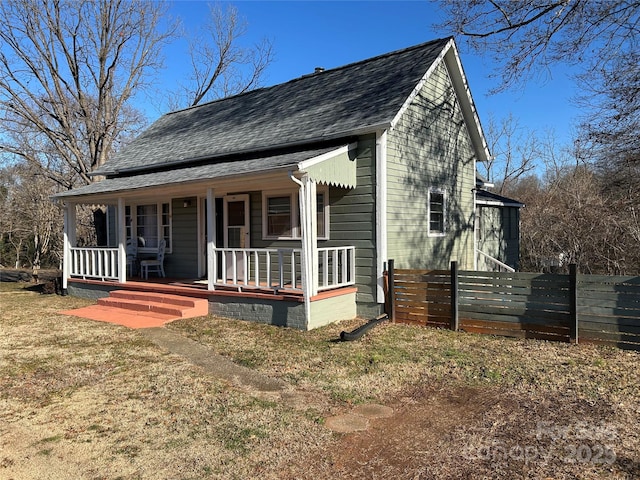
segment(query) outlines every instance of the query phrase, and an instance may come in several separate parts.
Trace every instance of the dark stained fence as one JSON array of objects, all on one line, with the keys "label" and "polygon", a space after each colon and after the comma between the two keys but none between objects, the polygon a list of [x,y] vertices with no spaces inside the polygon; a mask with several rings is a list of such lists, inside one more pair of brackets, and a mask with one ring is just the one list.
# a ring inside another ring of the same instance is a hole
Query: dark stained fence
[{"label": "dark stained fence", "polygon": [[578,299],[579,341],[618,346],[618,347],[640,349],[640,276],[616,276],[578,275]]},{"label": "dark stained fence", "polygon": [[395,321],[403,323],[434,327],[449,328],[451,319],[451,301],[450,272],[446,270],[395,270],[393,283],[395,292],[394,301]]},{"label": "dark stained fence", "polygon": [[573,266],[569,275],[554,274],[512,273],[457,271],[454,262],[451,270],[390,270],[392,277],[389,282],[393,321],[442,328],[460,329],[469,332],[559,341],[601,344],[640,350],[640,276],[613,276],[579,275]]},{"label": "dark stained fence", "polygon": [[570,341],[572,315],[569,295],[570,283],[568,275],[460,271],[459,276],[458,300],[459,304],[459,325],[462,330],[469,332],[528,338],[562,341]]}]

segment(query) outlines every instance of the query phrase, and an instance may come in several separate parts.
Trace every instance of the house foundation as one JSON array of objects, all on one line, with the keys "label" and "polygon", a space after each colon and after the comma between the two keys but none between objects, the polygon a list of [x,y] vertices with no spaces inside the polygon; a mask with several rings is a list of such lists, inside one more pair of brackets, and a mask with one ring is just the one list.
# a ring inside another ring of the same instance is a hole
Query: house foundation
[{"label": "house foundation", "polygon": [[227,291],[221,290],[211,291],[199,288],[158,283],[136,282],[123,283],[71,279],[68,285],[68,294],[82,298],[96,299],[108,297],[112,290],[149,291],[207,299],[209,304],[209,314],[232,319],[248,321],[303,330],[310,330],[339,321],[351,319],[357,316],[356,296],[357,288],[350,287],[324,292],[310,299],[310,309],[307,317],[303,295],[265,293],[260,291]]}]

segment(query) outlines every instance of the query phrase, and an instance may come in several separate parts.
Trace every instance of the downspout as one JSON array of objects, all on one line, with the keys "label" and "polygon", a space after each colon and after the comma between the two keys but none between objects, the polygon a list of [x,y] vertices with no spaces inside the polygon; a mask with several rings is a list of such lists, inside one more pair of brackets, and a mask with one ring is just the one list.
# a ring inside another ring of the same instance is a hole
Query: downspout
[{"label": "downspout", "polygon": [[311,305],[310,299],[312,294],[311,284],[308,265],[308,261],[310,252],[308,241],[308,236],[306,230],[306,210],[304,207],[306,192],[306,188],[305,184],[294,176],[292,171],[289,171],[289,178],[298,185],[300,190],[299,194],[300,212],[300,223],[302,230],[302,239],[301,243],[302,249],[301,262],[304,306],[305,314],[305,327],[308,329],[310,319]]},{"label": "downspout", "polygon": [[387,239],[387,131],[385,130],[376,134],[376,215],[375,224],[376,246],[376,287],[377,292],[376,297],[377,303],[384,304],[385,300],[384,279],[384,272],[388,254],[387,247],[388,244]]}]

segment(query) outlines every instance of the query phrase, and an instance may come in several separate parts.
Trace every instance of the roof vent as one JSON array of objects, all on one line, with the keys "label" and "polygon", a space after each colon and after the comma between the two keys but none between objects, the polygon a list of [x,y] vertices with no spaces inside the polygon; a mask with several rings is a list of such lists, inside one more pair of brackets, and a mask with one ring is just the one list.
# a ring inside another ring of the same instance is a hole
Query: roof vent
[{"label": "roof vent", "polygon": [[315,67],[315,72],[313,73],[321,73],[325,71],[325,68],[323,67]]}]

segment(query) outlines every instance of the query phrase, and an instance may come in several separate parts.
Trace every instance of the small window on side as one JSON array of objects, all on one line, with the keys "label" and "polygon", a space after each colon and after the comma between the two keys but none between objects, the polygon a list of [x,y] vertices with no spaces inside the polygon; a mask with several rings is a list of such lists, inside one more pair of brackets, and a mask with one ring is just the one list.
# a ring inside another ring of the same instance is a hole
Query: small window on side
[{"label": "small window on side", "polygon": [[446,196],[444,190],[433,189],[429,191],[429,235],[434,236],[443,236],[446,232]]}]

